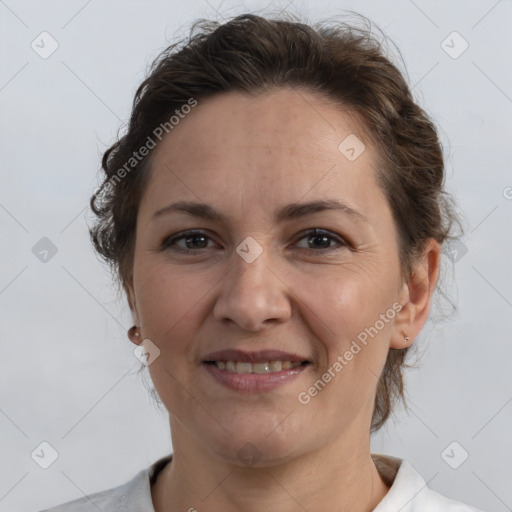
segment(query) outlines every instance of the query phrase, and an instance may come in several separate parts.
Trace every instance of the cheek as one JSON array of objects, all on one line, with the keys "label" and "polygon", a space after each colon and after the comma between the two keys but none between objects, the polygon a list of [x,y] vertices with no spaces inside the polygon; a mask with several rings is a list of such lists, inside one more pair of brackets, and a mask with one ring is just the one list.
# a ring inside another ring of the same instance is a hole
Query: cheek
[{"label": "cheek", "polygon": [[197,347],[194,343],[199,328],[204,321],[208,292],[214,285],[207,285],[208,280],[205,275],[186,273],[178,267],[172,268],[167,264],[152,264],[138,267],[138,287],[136,291],[144,336],[150,339],[160,349],[160,354],[148,368],[153,383],[167,410],[179,415],[190,407],[190,390],[194,389],[194,378],[196,366]]},{"label": "cheek", "polygon": [[288,274],[291,282],[287,282],[288,285],[307,299],[310,304],[318,305],[317,309],[327,318],[331,318],[331,322],[335,323],[343,320],[362,318],[366,315],[371,315],[380,308],[387,298],[392,296],[391,281],[386,274],[386,270],[376,265],[366,265],[362,262],[327,266],[323,269],[302,270],[293,274]]},{"label": "cheek", "polygon": [[204,274],[196,274],[186,273],[178,267],[171,268],[168,264],[154,264],[140,265],[135,275],[135,291],[144,335],[156,343],[162,351],[175,351],[183,349],[193,337],[193,333],[201,321],[200,317],[204,302],[207,300],[208,292],[215,284]]},{"label": "cheek", "polygon": [[[353,273],[350,279],[348,275],[321,280],[305,281],[303,276],[299,297],[302,304],[302,322],[312,332],[310,336],[316,348],[318,367],[300,396],[301,400],[309,399],[314,406],[310,410],[322,411],[323,416],[329,415],[332,420],[342,424],[362,410],[372,407],[377,383],[388,353],[392,319],[388,318],[388,323],[380,321],[380,315],[390,311],[394,313],[392,306],[393,297],[389,289],[375,287],[372,280],[362,279],[360,274],[357,279]],[[340,407],[332,407],[336,403]]]},{"label": "cheek", "polygon": [[[358,364],[368,364],[375,359],[380,360],[387,351],[386,341],[393,319],[388,317],[384,323],[380,319],[382,314],[391,311],[395,295],[391,280],[384,277],[344,267],[332,269],[323,275],[313,275],[305,273],[296,274],[293,278],[290,273],[288,284],[298,299],[298,306],[303,323],[312,333],[312,338],[319,341],[318,351],[320,356],[319,360],[322,365],[330,365],[350,348],[353,341],[358,341],[361,348],[357,356]],[[376,322],[378,333],[374,329]]]}]

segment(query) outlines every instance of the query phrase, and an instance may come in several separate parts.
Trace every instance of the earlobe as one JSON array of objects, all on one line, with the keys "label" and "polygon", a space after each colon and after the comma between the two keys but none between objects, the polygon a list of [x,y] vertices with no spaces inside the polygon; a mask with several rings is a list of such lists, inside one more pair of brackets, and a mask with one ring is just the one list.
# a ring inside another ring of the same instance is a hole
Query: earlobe
[{"label": "earlobe", "polygon": [[141,326],[133,325],[127,332],[130,341],[136,345],[140,345],[142,338],[140,331]]},{"label": "earlobe", "polygon": [[422,254],[411,275],[408,282],[404,284],[400,298],[402,307],[396,316],[393,335],[390,341],[390,348],[399,349],[406,348],[412,344],[427,321],[430,308],[431,298],[438,280],[440,267],[440,245],[435,239],[429,239]]}]

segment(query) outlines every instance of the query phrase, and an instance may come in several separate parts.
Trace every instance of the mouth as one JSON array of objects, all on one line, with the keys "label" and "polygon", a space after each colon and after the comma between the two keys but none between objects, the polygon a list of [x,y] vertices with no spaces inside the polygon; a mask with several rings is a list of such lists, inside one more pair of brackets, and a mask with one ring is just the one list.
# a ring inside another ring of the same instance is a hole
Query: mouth
[{"label": "mouth", "polygon": [[217,361],[205,361],[204,364],[211,365],[215,365],[218,369],[240,374],[263,374],[274,373],[295,368],[309,364],[309,361],[295,362],[287,360],[283,361],[279,360],[273,360],[257,363],[252,363],[237,361],[225,361],[219,360]]},{"label": "mouth", "polygon": [[226,350],[209,354],[201,364],[215,380],[226,387],[237,391],[254,392],[269,391],[294,379],[310,365],[311,361],[300,355],[276,351],[245,352],[237,350]]},{"label": "mouth", "polygon": [[310,364],[310,361],[305,357],[300,355],[274,350],[253,351],[229,350],[223,350],[209,354],[203,362],[205,364],[214,365],[221,370],[244,374],[248,374],[252,373],[259,374],[273,373],[298,367],[298,366]]}]

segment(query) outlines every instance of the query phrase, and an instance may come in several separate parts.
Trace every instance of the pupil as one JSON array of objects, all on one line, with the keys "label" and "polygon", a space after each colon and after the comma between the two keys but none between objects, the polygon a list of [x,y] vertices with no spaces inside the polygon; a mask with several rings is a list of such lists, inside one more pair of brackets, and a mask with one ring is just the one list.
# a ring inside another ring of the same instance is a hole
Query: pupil
[{"label": "pupil", "polygon": [[[329,247],[329,238],[324,235],[312,235],[310,239],[314,242],[309,246],[318,247]],[[198,247],[197,243],[200,239],[204,245],[199,248],[204,248],[205,237],[201,235],[194,235],[187,238],[186,241],[187,247],[191,245],[194,247]]]},{"label": "pupil", "polygon": [[[329,244],[329,238],[324,235],[314,235],[313,234],[312,239],[317,241],[320,240],[327,242],[327,248]],[[321,247],[321,241],[320,244],[312,243],[313,247]]]},{"label": "pupil", "polygon": [[[203,240],[204,243],[205,237],[201,235],[194,235],[189,237],[186,240],[187,246],[189,246],[189,242],[194,241],[190,244],[194,247],[198,247],[197,246],[194,242],[197,242],[197,240]],[[201,247],[199,248],[203,248],[205,247]]]}]

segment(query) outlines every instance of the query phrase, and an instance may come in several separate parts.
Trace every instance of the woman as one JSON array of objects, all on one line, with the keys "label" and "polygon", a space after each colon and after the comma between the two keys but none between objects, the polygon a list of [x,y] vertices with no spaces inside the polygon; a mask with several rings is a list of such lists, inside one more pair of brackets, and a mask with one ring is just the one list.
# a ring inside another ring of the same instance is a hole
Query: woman
[{"label": "woman", "polygon": [[452,223],[457,221],[443,188],[444,176],[442,152],[434,125],[414,101],[406,83],[369,31],[342,24],[313,27],[246,14],[221,25],[204,22],[186,44],[172,46],[159,57],[146,81],[138,89],[128,130],[103,156],[104,184],[90,202],[98,220],[90,232],[96,249],[118,272],[135,321],[128,334],[148,368],[159,396],[168,411],[174,452],[141,472],[125,485],[59,506],[51,511],[250,511],[263,509],[285,511],[476,511],[471,507],[434,492],[406,460],[370,453],[370,434],[383,426],[398,398],[403,398],[402,370],[406,354],[426,322],[439,275],[442,244],[450,238]]}]

